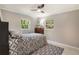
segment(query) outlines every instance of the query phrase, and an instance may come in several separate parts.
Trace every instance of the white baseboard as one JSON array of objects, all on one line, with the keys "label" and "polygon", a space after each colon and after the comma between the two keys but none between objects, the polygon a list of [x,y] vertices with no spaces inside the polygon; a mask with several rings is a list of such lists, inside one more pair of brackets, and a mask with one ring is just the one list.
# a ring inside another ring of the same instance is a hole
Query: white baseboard
[{"label": "white baseboard", "polygon": [[79,48],[75,47],[65,44],[56,42],[49,40],[47,40],[49,44],[58,45],[56,46],[64,47],[73,48],[71,49],[79,50]]}]

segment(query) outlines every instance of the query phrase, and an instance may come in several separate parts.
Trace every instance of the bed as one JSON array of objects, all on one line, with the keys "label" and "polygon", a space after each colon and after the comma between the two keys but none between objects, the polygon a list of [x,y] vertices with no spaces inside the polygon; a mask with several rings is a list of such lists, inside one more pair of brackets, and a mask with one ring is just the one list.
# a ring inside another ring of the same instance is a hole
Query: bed
[{"label": "bed", "polygon": [[47,44],[46,37],[42,34],[35,33],[21,34],[17,33],[19,34],[17,34],[13,32],[11,32],[11,36],[9,36],[9,54],[12,55],[29,55],[33,53],[35,51]]},{"label": "bed", "polygon": [[34,33],[22,34],[15,32],[10,32],[9,41],[9,54],[12,55],[61,55],[63,53],[64,49],[64,48],[59,47],[52,45],[48,43],[47,42],[46,37],[42,34]]}]

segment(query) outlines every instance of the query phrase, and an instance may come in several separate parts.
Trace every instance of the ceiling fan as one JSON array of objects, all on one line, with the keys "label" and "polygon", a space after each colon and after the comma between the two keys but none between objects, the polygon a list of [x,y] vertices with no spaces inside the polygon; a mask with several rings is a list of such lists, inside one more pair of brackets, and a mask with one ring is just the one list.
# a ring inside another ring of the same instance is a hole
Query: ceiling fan
[{"label": "ceiling fan", "polygon": [[42,13],[46,13],[41,9],[43,9],[45,5],[43,4],[38,5],[35,9],[31,9],[31,11],[37,11]]}]

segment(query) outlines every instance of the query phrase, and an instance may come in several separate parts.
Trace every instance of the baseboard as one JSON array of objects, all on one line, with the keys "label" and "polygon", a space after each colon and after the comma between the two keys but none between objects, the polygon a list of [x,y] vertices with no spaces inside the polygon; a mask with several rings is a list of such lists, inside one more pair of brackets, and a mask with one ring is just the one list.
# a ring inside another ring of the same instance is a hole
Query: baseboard
[{"label": "baseboard", "polygon": [[62,46],[70,48],[77,50],[79,50],[79,48],[75,47],[65,44],[57,42],[51,41],[52,40],[47,40],[49,44],[58,45],[56,46],[64,47]]}]

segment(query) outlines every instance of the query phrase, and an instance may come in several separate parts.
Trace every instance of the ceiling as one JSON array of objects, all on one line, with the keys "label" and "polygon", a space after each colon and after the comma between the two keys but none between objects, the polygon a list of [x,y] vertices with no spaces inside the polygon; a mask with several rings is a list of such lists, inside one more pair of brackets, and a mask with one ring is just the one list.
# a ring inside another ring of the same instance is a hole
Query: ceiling
[{"label": "ceiling", "polygon": [[35,11],[31,11],[31,9],[36,8],[38,4],[1,4],[0,7],[2,9],[9,10],[10,11],[19,13],[27,15],[34,17],[37,17],[44,16],[42,17],[47,16],[53,14],[61,13],[64,12],[74,10],[79,9],[79,5],[77,4],[45,4],[45,6],[42,10],[46,12],[42,14],[43,13],[39,13]]}]

